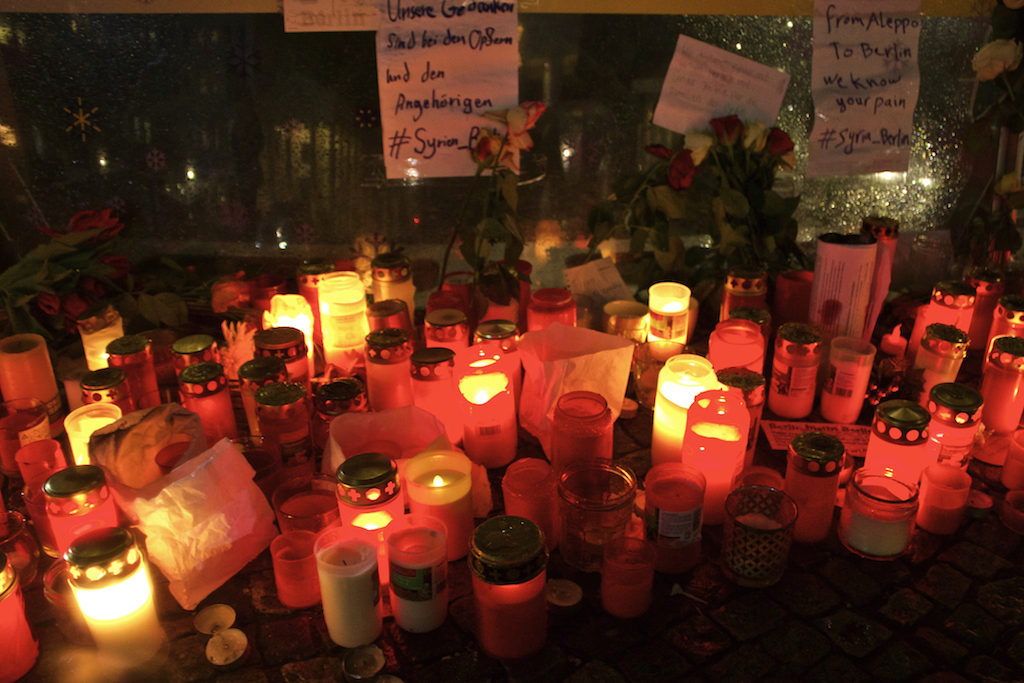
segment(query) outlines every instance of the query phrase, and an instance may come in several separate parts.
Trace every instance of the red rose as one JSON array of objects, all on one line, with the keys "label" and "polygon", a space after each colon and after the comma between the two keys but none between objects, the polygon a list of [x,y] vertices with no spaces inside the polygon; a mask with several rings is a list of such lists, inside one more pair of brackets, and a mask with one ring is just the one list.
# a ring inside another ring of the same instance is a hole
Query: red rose
[{"label": "red rose", "polygon": [[780,156],[794,150],[794,143],[786,132],[776,127],[772,127],[768,133],[766,145],[766,149],[770,154]]},{"label": "red rose", "polygon": [[35,301],[42,312],[48,315],[55,315],[59,313],[61,309],[61,302],[59,296],[50,292],[40,292]]},{"label": "red rose", "polygon": [[744,125],[737,115],[731,115],[729,116],[712,119],[710,123],[718,141],[724,144],[731,144],[737,140],[742,139],[744,132]]},{"label": "red rose", "polygon": [[653,144],[646,147],[646,151],[654,156],[664,159],[668,159],[672,157],[672,152],[664,146],[659,144]]},{"label": "red rose", "polygon": [[114,280],[119,280],[129,273],[131,269],[131,263],[126,256],[119,254],[108,254],[99,258],[99,261],[110,268],[112,272],[108,276]]},{"label": "red rose", "polygon": [[668,180],[671,187],[677,190],[681,190],[689,187],[693,179],[697,169],[689,150],[683,149],[673,157],[668,173]]},{"label": "red rose", "polygon": [[90,277],[83,277],[80,283],[80,289],[88,295],[90,299],[97,300],[103,298],[106,294],[106,289],[102,283],[94,278]]},{"label": "red rose", "polygon": [[90,308],[90,304],[82,297],[76,293],[72,293],[63,299],[62,308],[67,320],[73,323]]},{"label": "red rose", "polygon": [[99,211],[88,210],[80,211],[72,217],[66,229],[62,232],[51,229],[45,226],[36,226],[39,230],[52,237],[59,237],[65,234],[80,232],[96,229],[103,229],[92,241],[104,241],[113,237],[122,230],[124,224],[113,214],[111,209],[106,208]]}]

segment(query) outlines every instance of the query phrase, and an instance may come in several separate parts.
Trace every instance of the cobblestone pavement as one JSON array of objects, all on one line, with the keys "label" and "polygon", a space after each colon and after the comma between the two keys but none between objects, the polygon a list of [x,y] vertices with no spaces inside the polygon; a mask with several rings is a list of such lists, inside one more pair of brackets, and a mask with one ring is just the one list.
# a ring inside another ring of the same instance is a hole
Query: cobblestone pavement
[{"label": "cobblestone pavement", "polygon": [[[702,564],[683,576],[657,575],[653,607],[639,619],[619,620],[601,611],[597,576],[568,569],[555,551],[549,565],[549,578],[567,578],[582,586],[584,599],[574,607],[550,607],[548,640],[542,651],[524,661],[499,662],[480,653],[474,641],[471,584],[466,562],[451,564],[450,614],[441,629],[425,634],[406,634],[388,617],[376,643],[387,659],[384,672],[406,681],[733,681],[1024,680],[1024,546],[1020,537],[1002,525],[995,511],[1004,493],[997,483],[988,485],[996,506],[990,514],[972,516],[954,536],[939,537],[917,530],[909,553],[894,561],[863,560],[844,549],[835,536],[816,546],[793,545],[784,579],[769,589],[740,588],[727,579],[719,566],[720,529],[705,530]],[[237,626],[247,634],[251,646],[241,661],[222,669],[208,663],[203,652],[208,637],[193,630],[192,613],[181,610],[163,586],[158,586],[158,603],[169,643],[155,663],[124,678],[175,681],[302,681],[345,680],[342,665],[346,650],[330,642],[319,608],[289,610],[278,603],[267,551],[200,604],[226,603],[237,610]],[[91,665],[90,651],[68,639],[69,624],[57,623],[37,583],[26,594],[32,625],[40,640],[40,658],[28,680],[112,681],[111,674]],[[615,458],[642,476],[649,467],[650,413],[642,410],[639,416],[616,426]],[[519,456],[541,456],[537,443],[524,434]],[[498,513],[500,509],[500,469],[490,473]],[[762,462],[782,469],[781,453]]]}]

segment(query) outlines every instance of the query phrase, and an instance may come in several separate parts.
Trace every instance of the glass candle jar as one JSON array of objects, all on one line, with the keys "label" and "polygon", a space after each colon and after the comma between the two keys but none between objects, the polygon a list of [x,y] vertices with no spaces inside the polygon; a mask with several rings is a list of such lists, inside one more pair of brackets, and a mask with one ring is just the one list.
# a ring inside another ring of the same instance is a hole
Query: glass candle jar
[{"label": "glass candle jar", "polygon": [[62,419],[64,415],[64,410],[50,358],[49,350],[44,338],[37,334],[17,334],[0,339],[0,393],[6,401],[24,398],[36,398],[43,404],[49,417],[50,436],[57,437],[63,430]]},{"label": "glass candle jar", "polygon": [[515,322],[508,320],[494,319],[480,321],[475,330],[473,346],[490,357],[500,357],[507,373],[512,379],[512,388],[518,414],[522,383],[522,368],[520,354],[518,349],[519,341],[519,333]]},{"label": "glass candle jar", "polygon": [[689,409],[686,421],[686,430],[682,445],[682,462],[700,470],[706,481],[704,500],[703,520],[705,524],[721,524],[724,520],[724,502],[743,468],[749,427],[749,413],[738,393],[726,390],[709,390],[698,395]]},{"label": "glass candle jar", "polygon": [[967,352],[968,336],[963,330],[953,326],[940,323],[928,325],[917,353],[914,358],[914,368],[921,371],[922,381],[922,390],[918,400],[923,404],[927,403],[930,390],[935,384],[955,381]]},{"label": "glass candle jar", "polygon": [[422,452],[407,461],[404,471],[404,481],[408,494],[410,512],[432,516],[442,520],[447,530],[448,560],[453,561],[466,556],[473,532],[472,463],[463,453],[452,450]]},{"label": "glass candle jar", "polygon": [[490,656],[500,659],[519,659],[540,650],[546,639],[547,629],[546,570],[548,557],[540,530],[531,521],[518,517],[506,515],[489,518],[480,524],[474,532],[469,560],[476,616],[476,637],[481,649]]},{"label": "glass candle jar", "polygon": [[871,559],[892,559],[906,551],[910,541],[918,505],[917,485],[899,480],[883,471],[865,468],[856,470],[847,489],[839,524],[839,537],[844,546],[855,554]]},{"label": "glass candle jar", "polygon": [[767,276],[764,270],[736,267],[728,271],[723,289],[720,309],[719,320],[723,321],[730,318],[732,309],[746,307],[767,309]]},{"label": "glass candle jar", "polygon": [[560,552],[566,564],[583,571],[597,571],[600,567],[604,545],[613,538],[624,536],[631,517],[637,484],[634,474],[627,468],[607,462],[575,462],[562,471],[558,482],[559,505],[559,540]]},{"label": "glass candle jar", "polygon": [[339,527],[329,529],[319,535],[314,545],[324,618],[329,636],[334,643],[346,648],[354,648],[372,643],[380,634],[382,627],[381,583],[379,576],[379,556],[376,548],[362,540],[352,538],[349,529]]},{"label": "glass candle jar", "polygon": [[613,453],[613,417],[604,397],[593,391],[573,391],[562,395],[557,400],[552,420],[550,460],[554,469],[559,472],[574,461],[611,461]]},{"label": "glass candle jar", "polygon": [[186,367],[179,375],[183,406],[200,417],[208,448],[223,438],[232,439],[239,435],[227,381],[220,363],[202,362]]},{"label": "glass candle jar", "polygon": [[0,402],[0,473],[10,479],[17,480],[22,478],[16,455],[21,448],[36,441],[49,440],[50,430],[46,408],[37,398],[22,398]]},{"label": "glass candle jar", "polygon": [[0,553],[0,630],[4,635],[4,655],[0,660],[0,681],[16,681],[29,672],[35,664],[38,657],[38,644],[31,631],[26,617],[25,604],[17,573],[5,554]]},{"label": "glass candle jar", "polygon": [[[262,319],[262,334],[257,332],[254,339],[257,355],[261,355],[259,351],[271,351],[284,356],[290,368],[299,361],[299,354],[292,349],[304,350],[307,362],[306,375],[312,374],[314,342],[313,337],[313,313],[306,299],[299,294],[277,294],[270,300],[270,309],[264,312]],[[295,329],[301,333],[301,339],[295,339],[294,333],[283,334],[278,338],[266,333],[273,329]],[[295,368],[297,374],[302,374],[299,369]]]},{"label": "glass candle jar", "polygon": [[703,521],[703,506],[707,480],[699,470],[683,463],[663,463],[650,468],[644,480],[644,522],[646,538],[654,545],[656,551],[655,570],[667,573],[683,573],[694,567],[699,561],[701,553],[701,532]]},{"label": "glass candle jar", "polygon": [[367,306],[367,320],[370,331],[378,330],[386,328],[398,328],[406,331],[413,337],[414,327],[406,302],[400,299],[387,299],[373,302]]},{"label": "glass candle jar", "polygon": [[706,358],[692,354],[679,354],[668,359],[658,374],[658,386],[654,406],[651,452],[652,465],[656,465],[665,462],[681,462],[682,447],[686,426],[687,412],[697,395],[706,390],[720,386],[711,363]]},{"label": "glass candle jar", "polygon": [[988,351],[983,371],[981,390],[985,406],[982,418],[986,430],[1002,434],[1009,434],[1016,430],[1024,412],[1024,337],[1010,336],[1001,336],[993,339]]},{"label": "glass candle jar", "polygon": [[319,287],[320,312],[325,360],[326,364],[345,371],[351,369],[362,356],[366,335],[370,332],[366,314],[367,309],[365,288],[358,274],[351,271],[338,271],[323,275]]},{"label": "glass candle jar", "polygon": [[1005,294],[1006,287],[1002,274],[991,268],[980,267],[972,270],[964,279],[975,288],[976,294],[975,304],[970,326],[967,330],[970,341],[969,346],[971,350],[986,350],[988,337],[996,307],[1000,298]]},{"label": "glass candle jar", "polygon": [[259,425],[256,416],[256,408],[255,393],[261,387],[271,382],[281,382],[287,380],[287,370],[284,360],[276,356],[265,356],[248,360],[238,368],[239,390],[250,434],[256,436],[260,436]]},{"label": "glass candle jar", "polygon": [[474,354],[466,365],[460,369],[461,373],[457,385],[457,391],[463,412],[463,447],[471,459],[489,468],[503,467],[515,458],[518,441],[518,427],[515,402],[512,392],[512,382],[499,358]]},{"label": "glass candle jar", "polygon": [[122,369],[126,375],[126,379],[134,405],[140,409],[153,407],[161,403],[158,382],[149,341],[145,335],[138,334],[119,337],[106,346],[109,366]]},{"label": "glass candle jar", "polygon": [[251,305],[259,314],[261,318],[263,313],[270,309],[272,298],[285,292],[286,284],[283,276],[276,273],[262,273],[248,280],[250,288],[250,299]]},{"label": "glass candle jar", "polygon": [[412,382],[413,404],[418,407],[434,415],[443,425],[450,443],[455,444],[464,438],[463,412],[460,408],[454,377],[455,350],[445,347],[420,348],[413,352],[410,358],[410,369]]},{"label": "glass candle jar", "polygon": [[447,613],[449,593],[447,575],[448,565],[446,555],[446,531],[442,522],[433,517],[416,515],[405,515],[394,523],[394,529],[387,539],[387,553],[389,572],[390,604],[397,625],[403,630],[415,633],[425,633],[437,629],[444,623]]},{"label": "glass candle jar", "polygon": [[689,288],[679,283],[671,282],[662,282],[651,285],[648,290],[649,326],[648,339],[656,341],[676,341],[685,344],[688,339],[690,301],[691,293]]},{"label": "glass candle jar", "polygon": [[321,385],[316,389],[313,399],[313,412],[311,428],[311,437],[315,451],[322,454],[328,443],[330,424],[336,417],[346,413],[368,413],[369,407],[364,383],[356,376],[334,380]]},{"label": "glass candle jar", "polygon": [[372,332],[366,336],[366,379],[369,402],[374,411],[393,409],[413,405],[411,375],[410,377],[412,345],[408,333],[397,328],[386,328]]},{"label": "glass candle jar", "polygon": [[110,304],[103,304],[86,312],[76,323],[77,327],[82,339],[86,362],[89,370],[97,370],[108,366],[107,359],[106,346],[112,341],[124,335],[122,320],[118,311]]},{"label": "glass candle jar", "polygon": [[283,327],[279,326],[261,330],[254,334],[255,357],[275,356],[281,358],[285,363],[288,377],[288,381],[303,384],[309,392],[310,384],[311,368],[307,352],[306,337],[303,331],[294,327]]},{"label": "glass candle jar", "polygon": [[817,543],[826,539],[832,524],[833,514],[845,450],[843,443],[836,436],[810,430],[797,435],[791,442],[788,449],[786,470],[783,490],[796,501],[799,511],[793,532],[794,541],[804,543]]},{"label": "glass candle jar", "polygon": [[608,613],[621,619],[631,619],[643,615],[651,605],[656,556],[654,545],[643,539],[632,537],[620,537],[605,544],[601,573],[600,591],[602,608]]},{"label": "glass candle jar", "polygon": [[928,430],[929,434],[926,450],[925,462],[951,465],[966,469],[969,463],[976,436],[981,423],[983,400],[982,394],[972,387],[963,384],[950,382],[937,384],[931,388],[927,407],[930,417]]},{"label": "glass candle jar", "polygon": [[9,563],[17,572],[20,582],[27,586],[32,584],[38,573],[38,564],[40,556],[40,545],[28,524],[26,518],[21,513],[14,510],[0,510],[0,555],[5,555]]},{"label": "glass candle jar", "polygon": [[104,367],[104,368],[87,372],[81,379],[81,393],[83,405],[98,403],[108,403],[118,406],[124,415],[134,411],[135,407],[125,371],[116,367]]},{"label": "glass candle jar", "polygon": [[402,254],[393,252],[388,252],[377,256],[371,261],[372,275],[372,293],[374,301],[390,299],[402,299],[405,303],[411,318],[416,308],[415,301],[416,290],[412,279],[410,258]]},{"label": "glass candle jar", "polygon": [[365,539],[379,548],[377,533],[383,530],[404,513],[404,506],[397,466],[394,460],[382,453],[366,452],[348,458],[336,469],[338,503],[343,525],[371,532]]},{"label": "glass candle jar", "polygon": [[468,347],[470,343],[470,335],[468,321],[466,314],[458,309],[445,309],[441,308],[426,314],[424,324],[424,338],[427,347],[444,347],[456,350]]},{"label": "glass candle jar", "polygon": [[310,429],[310,414],[307,395],[304,385],[290,382],[271,382],[258,389],[255,395],[257,418],[260,432],[266,447],[277,455],[284,467],[311,465],[313,456]]},{"label": "glass candle jar", "polygon": [[67,552],[69,585],[98,648],[123,666],[142,663],[153,657],[163,645],[164,635],[157,618],[147,564],[131,532],[120,527],[107,527],[94,530],[78,538]]},{"label": "glass candle jar", "polygon": [[967,282],[957,281],[944,281],[936,284],[932,292],[930,301],[918,310],[908,345],[907,354],[911,359],[915,356],[928,326],[937,323],[950,325],[964,331],[969,330],[976,300],[976,289]]},{"label": "glass candle jar", "polygon": [[505,513],[526,518],[535,523],[544,534],[545,543],[549,551],[554,549],[558,542],[556,521],[557,517],[556,498],[558,475],[547,461],[539,458],[522,458],[510,463],[501,481]]},{"label": "glass candle jar", "polygon": [[862,218],[861,233],[873,237],[881,246],[889,252],[890,263],[894,263],[899,237],[899,221],[891,217],[873,215]]},{"label": "glass candle jar", "polygon": [[772,371],[767,403],[770,410],[780,417],[791,419],[802,419],[808,416],[813,408],[816,390],[817,376],[823,352],[823,337],[820,328],[812,324],[796,323],[787,323],[780,326],[776,335]]},{"label": "glass candle jar", "polygon": [[922,474],[919,495],[919,504],[915,520],[917,526],[933,534],[946,535],[955,533],[964,519],[972,484],[972,477],[958,466],[935,463],[925,468]]},{"label": "glass candle jar", "polygon": [[741,367],[732,367],[722,369],[716,373],[718,380],[725,389],[738,392],[741,396],[750,416],[750,426],[748,434],[743,469],[749,467],[753,462],[754,453],[759,433],[759,426],[765,402],[766,390],[766,380],[763,374]]},{"label": "glass candle jar", "polygon": [[49,476],[43,486],[46,502],[46,511],[57,550],[62,556],[79,535],[95,529],[119,525],[118,512],[102,467],[94,465],[76,465],[56,471]]},{"label": "glass candle jar", "polygon": [[756,372],[762,372],[764,368],[764,359],[765,343],[761,328],[752,321],[740,319],[724,319],[717,324],[711,333],[708,342],[708,359],[716,370],[728,367],[745,367]]},{"label": "glass candle jar", "polygon": [[282,533],[302,530],[319,533],[331,526],[338,526],[340,515],[336,477],[325,473],[304,471],[292,469],[282,472],[270,496],[278,526]]},{"label": "glass candle jar", "polygon": [[178,375],[186,366],[202,362],[220,362],[220,355],[217,343],[212,336],[205,334],[195,334],[186,336],[175,340],[172,345],[172,351],[174,355],[174,366]]},{"label": "glass candle jar", "polygon": [[733,319],[746,320],[754,323],[758,326],[765,341],[766,349],[773,331],[773,324],[770,310],[765,308],[741,307],[731,308],[729,315],[729,319]]},{"label": "glass candle jar", "polygon": [[922,469],[928,464],[928,444],[930,415],[926,409],[915,402],[899,399],[893,399],[880,403],[876,409],[866,450],[864,467],[916,486]]},{"label": "glass candle jar", "polygon": [[721,548],[723,570],[727,577],[741,586],[763,587],[775,584],[780,580],[786,569],[794,524],[799,512],[795,501],[782,490],[762,485],[744,485],[733,490],[725,501],[726,515]]},{"label": "glass candle jar", "polygon": [[603,322],[602,329],[607,333],[623,337],[638,343],[647,342],[649,323],[648,308],[642,303],[632,300],[617,300],[606,303],[602,308]]},{"label": "glass candle jar", "polygon": [[329,261],[305,261],[298,266],[296,274],[298,293],[305,298],[310,307],[313,319],[313,341],[315,345],[322,347],[323,340],[320,316],[319,286],[323,276],[335,270],[334,262]]},{"label": "glass candle jar", "polygon": [[542,288],[532,292],[527,309],[527,330],[532,331],[542,330],[557,322],[570,326],[576,326],[577,306],[569,290],[562,288]]},{"label": "glass candle jar", "polygon": [[1003,295],[999,300],[994,310],[984,349],[988,349],[995,337],[1008,335],[1024,337],[1024,296],[1012,293]]},{"label": "glass candle jar", "polygon": [[96,431],[121,419],[122,411],[117,405],[109,403],[95,403],[85,405],[70,412],[65,421],[65,426],[71,451],[72,460],[76,464],[84,465],[90,463],[90,458],[88,445],[92,434]]},{"label": "glass candle jar", "polygon": [[820,412],[826,421],[847,425],[856,422],[863,409],[877,347],[858,337],[842,336],[833,338],[829,344],[828,359],[828,368],[820,399]]}]

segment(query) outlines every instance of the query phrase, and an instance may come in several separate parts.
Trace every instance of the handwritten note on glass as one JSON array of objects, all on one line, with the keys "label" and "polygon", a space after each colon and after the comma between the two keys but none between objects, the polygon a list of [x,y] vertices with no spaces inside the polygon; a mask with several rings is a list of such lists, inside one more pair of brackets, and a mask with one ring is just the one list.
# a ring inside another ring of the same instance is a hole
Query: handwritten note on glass
[{"label": "handwritten note on glass", "polygon": [[283,12],[285,32],[365,31],[371,31],[377,29],[379,13],[374,0],[284,0],[282,8]]},{"label": "handwritten note on glass", "polygon": [[907,170],[913,133],[913,115],[919,91],[918,47],[921,24],[919,0],[815,0],[812,87],[815,104],[815,125],[811,136],[808,176],[836,176]]},{"label": "handwritten note on glass", "polygon": [[376,41],[378,77],[384,154],[388,178],[448,177],[474,175],[476,167],[467,150],[479,127],[488,123],[481,115],[488,110],[509,108],[518,104],[518,27],[516,2],[499,0],[475,0],[467,2],[448,0],[379,0],[381,16]]},{"label": "handwritten note on glass", "polygon": [[775,123],[790,77],[786,73],[680,34],[652,120],[656,125],[681,133],[694,128],[706,128],[710,119],[735,114],[744,120],[758,120],[770,125]]}]

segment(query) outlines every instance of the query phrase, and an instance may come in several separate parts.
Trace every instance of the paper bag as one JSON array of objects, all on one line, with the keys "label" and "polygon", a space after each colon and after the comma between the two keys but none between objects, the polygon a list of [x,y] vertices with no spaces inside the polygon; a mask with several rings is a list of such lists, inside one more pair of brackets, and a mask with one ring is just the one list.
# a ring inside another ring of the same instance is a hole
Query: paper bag
[{"label": "paper bag", "polygon": [[432,414],[414,405],[401,408],[367,413],[345,413],[333,419],[329,427],[329,437],[322,461],[322,472],[333,475],[345,458],[364,452],[381,452],[396,460],[412,456],[426,449],[438,437],[446,434],[444,425]]},{"label": "paper bag", "polygon": [[524,334],[519,345],[524,373],[519,415],[520,425],[536,437],[550,459],[550,437],[553,414],[558,398],[567,392],[581,390],[591,391],[603,395],[615,419],[620,412],[628,381],[634,345],[630,340],[614,335],[555,323],[544,330]]},{"label": "paper bag", "polygon": [[266,548],[277,533],[273,512],[262,492],[253,481],[253,469],[234,445],[224,438],[202,454],[180,465],[163,478],[159,491],[151,497],[134,500],[134,511],[139,520],[138,527],[145,535],[149,557],[169,581],[170,592],[184,609],[191,610],[204,598],[234,575]]}]

